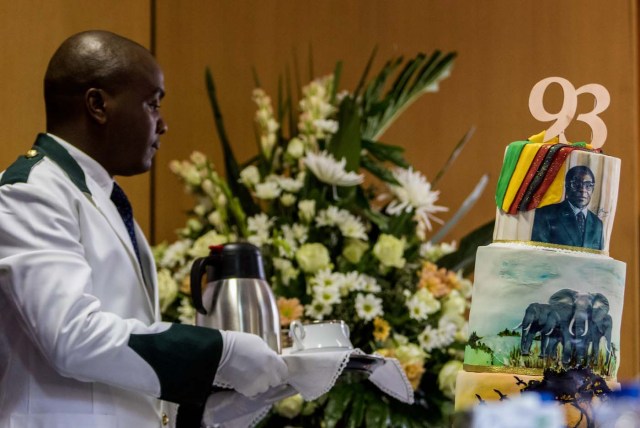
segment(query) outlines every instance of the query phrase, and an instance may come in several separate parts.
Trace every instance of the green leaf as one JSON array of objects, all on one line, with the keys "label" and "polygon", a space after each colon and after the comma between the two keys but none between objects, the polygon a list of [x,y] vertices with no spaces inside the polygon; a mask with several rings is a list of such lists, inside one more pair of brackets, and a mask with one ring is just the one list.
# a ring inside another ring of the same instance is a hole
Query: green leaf
[{"label": "green leaf", "polygon": [[395,185],[399,185],[399,182],[395,178],[390,170],[383,165],[374,161],[367,156],[363,156],[361,159],[361,163],[362,167],[381,180]]},{"label": "green leaf", "polygon": [[353,387],[355,391],[353,398],[353,403],[351,407],[351,411],[347,423],[347,428],[358,428],[362,423],[364,418],[365,408],[365,398],[363,393],[361,384],[354,384]]},{"label": "green leaf", "polygon": [[358,171],[360,166],[361,137],[360,132],[360,117],[357,104],[351,97],[345,97],[345,99],[341,102],[338,113],[339,130],[333,136],[328,147],[328,151],[339,161],[343,158],[347,160],[345,167],[347,171]]},{"label": "green leaf", "polygon": [[377,45],[373,50],[368,60],[362,75],[357,86],[354,91],[353,96],[357,99],[366,81],[367,76],[371,68],[374,59],[377,52]]},{"label": "green leaf", "polygon": [[349,384],[341,384],[335,386],[329,393],[329,395],[324,413],[324,419],[327,428],[334,428],[342,418],[351,401],[353,392]]},{"label": "green leaf", "polygon": [[457,251],[446,255],[437,260],[437,266],[450,270],[457,271],[462,269],[464,274],[472,273],[475,263],[475,258],[478,247],[487,245],[491,243],[493,239],[494,220],[491,221],[479,227],[463,238]]},{"label": "green leaf", "polygon": [[436,174],[435,178],[431,184],[435,188],[437,184],[442,177],[448,170],[453,163],[457,158],[463,149],[471,138],[475,131],[475,126],[472,126],[467,132],[458,143],[457,143],[449,157],[440,171]]},{"label": "green leaf", "polygon": [[380,95],[387,79],[393,70],[402,62],[401,58],[392,62],[388,62],[378,75],[368,87],[363,98],[363,115],[366,119],[362,131],[364,138],[374,140],[378,139],[401,113],[423,94],[437,90],[439,81],[447,77],[456,54],[452,53],[442,56],[438,50],[428,57],[422,53],[418,54],[415,58],[409,61],[393,82],[390,90],[382,98]]},{"label": "green leaf", "polygon": [[332,105],[335,104],[335,100],[340,81],[342,69],[342,61],[338,61],[335,67],[333,76],[334,76],[332,91],[330,98],[330,102]]},{"label": "green leaf", "polygon": [[404,168],[407,168],[411,165],[404,159],[403,154],[405,149],[402,147],[364,139],[362,141],[362,148],[366,149],[370,154],[379,160],[384,161],[388,161]]},{"label": "green leaf", "polygon": [[367,411],[365,415],[365,422],[367,428],[376,428],[385,427],[389,426],[389,407],[387,403],[379,399],[375,399],[370,401],[367,407]]},{"label": "green leaf", "polygon": [[228,139],[225,129],[220,107],[218,103],[214,81],[210,70],[207,66],[205,73],[205,77],[209,98],[213,112],[217,131],[223,150],[226,179],[230,188],[231,192],[237,196],[245,213],[252,216],[260,211],[247,189],[239,183],[240,173],[239,167]]}]

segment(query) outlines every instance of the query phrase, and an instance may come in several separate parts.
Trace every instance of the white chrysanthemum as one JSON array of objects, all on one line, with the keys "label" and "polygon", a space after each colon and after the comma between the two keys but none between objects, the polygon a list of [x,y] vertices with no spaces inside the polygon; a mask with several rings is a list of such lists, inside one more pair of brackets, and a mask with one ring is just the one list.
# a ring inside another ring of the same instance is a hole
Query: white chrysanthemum
[{"label": "white chrysanthemum", "polygon": [[440,341],[439,335],[437,330],[428,325],[427,325],[423,331],[418,335],[418,340],[421,346],[424,350],[428,352],[441,346]]},{"label": "white chrysanthemum", "polygon": [[368,294],[364,295],[360,293],[356,296],[355,309],[358,317],[366,321],[372,321],[375,317],[382,316],[384,313],[382,305],[382,299],[374,296],[373,294]]},{"label": "white chrysanthemum", "polygon": [[317,225],[321,227],[324,226],[334,226],[340,223],[344,217],[343,212],[344,211],[332,205],[328,208],[320,211],[317,216],[315,220]]},{"label": "white chrysanthemum", "polygon": [[329,305],[332,305],[341,302],[340,288],[336,285],[328,286],[320,286],[318,285],[313,287],[313,300],[323,302]]},{"label": "white chrysanthemum", "polygon": [[341,232],[344,237],[351,238],[359,239],[364,241],[368,241],[368,237],[366,233],[366,229],[364,225],[359,218],[356,217],[347,212],[348,215],[343,216],[343,220],[338,225]]},{"label": "white chrysanthemum", "polygon": [[305,315],[313,319],[318,320],[322,320],[326,316],[330,315],[334,307],[323,302],[314,300],[310,304],[305,306]]},{"label": "white chrysanthemum", "polygon": [[437,212],[447,211],[447,207],[437,206],[435,203],[439,196],[439,191],[431,191],[431,185],[420,172],[414,171],[411,167],[407,169],[399,168],[393,169],[393,176],[400,184],[399,186],[388,184],[389,188],[396,198],[386,208],[387,214],[396,215],[403,211],[408,212],[414,210],[417,218],[426,224],[427,228],[431,229],[431,220],[442,222],[432,215]]},{"label": "white chrysanthemum", "polygon": [[317,272],[310,280],[312,287],[333,287],[340,288],[343,280],[343,275],[337,272],[333,272],[329,269],[322,269]]},{"label": "white chrysanthemum", "polygon": [[428,319],[428,307],[426,303],[419,299],[414,296],[405,303],[409,311],[410,318],[420,321]]},{"label": "white chrysanthemum", "polygon": [[255,194],[257,198],[262,199],[268,200],[278,198],[282,190],[278,185],[278,183],[274,181],[266,181],[268,182],[260,183],[255,185]]},{"label": "white chrysanthemum", "polygon": [[381,287],[377,282],[375,278],[368,275],[362,274],[360,276],[363,282],[363,286],[362,291],[368,292],[371,293],[376,293],[381,291]]},{"label": "white chrysanthemum", "polygon": [[304,159],[305,164],[318,180],[329,185],[346,187],[359,185],[363,182],[364,178],[363,174],[358,174],[354,172],[349,172],[345,171],[346,159],[343,158],[339,163],[332,155],[325,151],[318,153],[307,153]]},{"label": "white chrysanthemum", "polygon": [[354,291],[361,291],[365,289],[366,282],[364,276],[360,274],[356,271],[352,271],[343,275],[343,280],[341,286],[341,294],[344,296]]},{"label": "white chrysanthemum", "polygon": [[277,181],[279,185],[284,191],[292,193],[297,193],[301,189],[304,184],[304,180],[298,180],[297,178],[285,177],[277,177]]},{"label": "white chrysanthemum", "polygon": [[440,347],[444,347],[449,345],[454,342],[458,328],[455,324],[441,320],[440,319],[439,325],[437,331],[438,342]]}]

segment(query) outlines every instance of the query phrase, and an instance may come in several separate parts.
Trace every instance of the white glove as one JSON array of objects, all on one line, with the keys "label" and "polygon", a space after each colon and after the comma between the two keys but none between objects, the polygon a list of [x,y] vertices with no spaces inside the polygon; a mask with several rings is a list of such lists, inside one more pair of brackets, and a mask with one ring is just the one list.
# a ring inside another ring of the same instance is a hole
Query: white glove
[{"label": "white glove", "polygon": [[257,335],[242,332],[228,331],[221,330],[223,345],[221,358],[214,381],[214,385],[230,387],[247,397],[251,397],[266,391],[271,387],[279,386],[284,383],[288,375],[288,369],[283,359],[275,352]]},{"label": "white glove", "polygon": [[244,428],[255,425],[266,415],[272,404],[282,399],[296,394],[298,392],[292,387],[285,384],[271,389],[252,398],[249,398],[235,391],[230,390],[226,391],[216,392],[210,395],[206,403],[202,419],[202,426],[209,428],[214,427],[227,428],[241,427]]}]

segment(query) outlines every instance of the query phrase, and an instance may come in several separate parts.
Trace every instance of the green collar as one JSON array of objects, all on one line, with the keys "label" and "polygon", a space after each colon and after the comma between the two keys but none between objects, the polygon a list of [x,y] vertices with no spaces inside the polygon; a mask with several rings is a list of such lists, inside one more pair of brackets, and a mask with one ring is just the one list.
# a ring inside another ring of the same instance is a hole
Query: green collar
[{"label": "green collar", "polygon": [[84,193],[91,196],[91,193],[86,183],[86,180],[84,172],[75,159],[70,155],[68,151],[52,138],[50,136],[41,133],[38,136],[34,145],[34,148],[48,157],[60,166],[74,184]]}]

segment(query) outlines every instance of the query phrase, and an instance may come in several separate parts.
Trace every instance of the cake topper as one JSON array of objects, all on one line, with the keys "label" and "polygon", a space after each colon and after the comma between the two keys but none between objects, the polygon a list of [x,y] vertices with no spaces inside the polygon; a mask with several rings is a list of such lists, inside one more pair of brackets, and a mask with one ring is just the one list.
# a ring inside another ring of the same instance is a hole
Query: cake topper
[{"label": "cake topper", "polygon": [[[603,112],[610,105],[610,94],[604,86],[594,83],[584,85],[577,89],[566,79],[559,77],[548,77],[540,81],[532,88],[529,99],[529,108],[534,118],[543,122],[556,121],[545,131],[545,142],[559,135],[559,142],[566,145],[567,141],[564,132],[576,114],[579,95],[588,93],[594,95],[594,106],[592,110],[578,115],[576,120],[586,123],[591,129],[592,135],[591,146],[596,149],[602,147],[606,139],[607,129],[605,124],[598,114]],[[550,113],[544,108],[543,97],[548,87],[551,83],[558,83],[562,88],[564,97],[561,109],[556,113]]]}]

